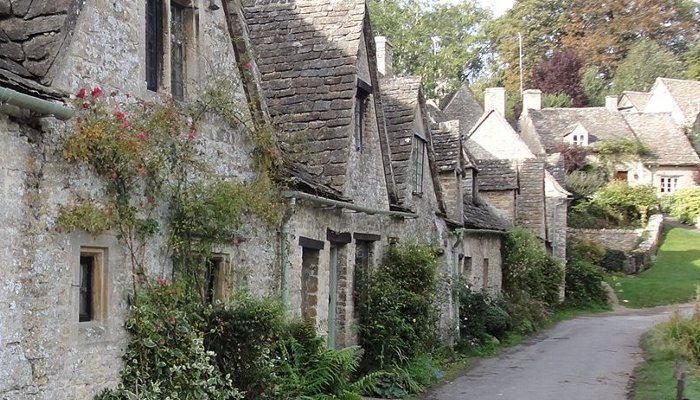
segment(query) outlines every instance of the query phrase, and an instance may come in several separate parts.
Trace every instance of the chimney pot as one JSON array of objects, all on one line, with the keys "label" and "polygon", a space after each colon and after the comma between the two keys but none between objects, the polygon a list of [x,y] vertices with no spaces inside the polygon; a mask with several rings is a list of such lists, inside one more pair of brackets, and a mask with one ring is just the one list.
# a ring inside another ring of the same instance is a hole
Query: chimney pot
[{"label": "chimney pot", "polygon": [[605,107],[611,112],[618,112],[618,96],[616,95],[610,95],[605,97]]},{"label": "chimney pot", "polygon": [[484,107],[485,111],[494,110],[500,113],[501,116],[505,116],[505,88],[501,87],[496,87],[494,88],[486,88],[484,94]]},{"label": "chimney pot", "polygon": [[386,77],[389,78],[393,77],[393,51],[392,46],[385,36],[377,36],[373,39],[375,40],[376,56],[377,68],[382,77]]},{"label": "chimney pot", "polygon": [[529,109],[536,110],[540,110],[542,107],[542,91],[538,89],[528,89],[523,92],[523,105],[522,116],[526,116]]}]

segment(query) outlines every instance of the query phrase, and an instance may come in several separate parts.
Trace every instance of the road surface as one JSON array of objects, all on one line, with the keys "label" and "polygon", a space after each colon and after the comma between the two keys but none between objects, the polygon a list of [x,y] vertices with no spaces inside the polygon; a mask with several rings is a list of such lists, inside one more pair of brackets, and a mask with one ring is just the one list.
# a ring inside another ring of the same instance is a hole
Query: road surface
[{"label": "road surface", "polygon": [[[634,369],[644,358],[639,344],[642,335],[655,324],[669,317],[672,307],[639,310],[619,310],[609,313],[580,317],[560,323],[553,328],[522,344],[507,350],[498,357],[481,360],[463,375],[434,389],[424,396],[424,400],[626,400]],[[689,310],[692,306],[683,306],[683,310]]]}]

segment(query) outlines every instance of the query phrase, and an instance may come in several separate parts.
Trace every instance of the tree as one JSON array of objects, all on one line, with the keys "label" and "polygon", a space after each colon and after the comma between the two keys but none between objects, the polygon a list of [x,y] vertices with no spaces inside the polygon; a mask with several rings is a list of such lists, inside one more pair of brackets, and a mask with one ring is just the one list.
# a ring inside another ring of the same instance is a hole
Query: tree
[{"label": "tree", "polygon": [[617,66],[624,60],[632,45],[642,39],[654,40],[664,49],[680,54],[699,38],[699,16],[698,4],[691,0],[625,0],[601,2],[597,0],[572,0],[563,16],[563,34],[561,42],[565,47],[575,49],[588,65],[595,65],[601,67],[601,73],[611,77]]},{"label": "tree", "polygon": [[700,42],[698,42],[686,52],[683,56],[683,60],[686,66],[686,75],[687,79],[696,80],[700,80]]},{"label": "tree", "polygon": [[508,91],[514,91],[519,89],[520,81],[519,58],[519,33],[522,37],[523,50],[523,73],[525,82],[532,82],[532,73],[545,55],[549,54],[559,47],[562,32],[561,25],[561,15],[567,8],[571,0],[518,0],[506,14],[486,26],[486,32],[493,50],[496,54],[495,62],[504,70],[503,83]]},{"label": "tree", "polygon": [[544,94],[553,95],[557,95],[564,94],[568,96],[571,104],[575,107],[586,105],[587,101],[581,82],[581,77],[580,73],[583,63],[573,50],[564,50],[542,60],[539,66],[534,70],[533,77],[533,83],[534,87],[540,89]]},{"label": "tree", "polygon": [[613,93],[619,93],[624,90],[637,91],[649,91],[657,77],[678,78],[684,78],[683,65],[679,58],[669,51],[662,48],[657,44],[650,40],[642,40],[634,45],[630,50],[628,55],[625,59],[619,66],[615,73],[612,83],[612,89]]},{"label": "tree", "polygon": [[431,5],[427,0],[369,0],[370,15],[375,34],[386,36],[394,48],[394,70],[397,75],[409,74],[422,76],[425,88],[428,94],[435,94],[439,84],[444,83],[447,90],[457,88],[463,82],[479,73],[483,66],[482,54],[485,50],[485,39],[480,25],[490,17],[488,12],[476,6],[474,2],[466,0],[456,4],[445,4]]},{"label": "tree", "polygon": [[605,79],[605,77],[597,66],[589,66],[584,68],[581,81],[582,87],[588,101],[588,106],[603,106],[605,103],[605,98],[609,91],[609,80]]}]

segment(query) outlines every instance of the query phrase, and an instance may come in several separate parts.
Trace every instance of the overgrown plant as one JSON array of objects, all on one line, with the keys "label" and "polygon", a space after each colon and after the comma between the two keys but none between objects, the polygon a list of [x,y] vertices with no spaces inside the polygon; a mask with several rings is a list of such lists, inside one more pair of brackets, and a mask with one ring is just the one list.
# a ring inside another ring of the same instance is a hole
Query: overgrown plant
[{"label": "overgrown plant", "polygon": [[677,190],[665,199],[666,205],[671,215],[682,222],[693,224],[695,223],[700,215],[700,187],[691,187]]}]

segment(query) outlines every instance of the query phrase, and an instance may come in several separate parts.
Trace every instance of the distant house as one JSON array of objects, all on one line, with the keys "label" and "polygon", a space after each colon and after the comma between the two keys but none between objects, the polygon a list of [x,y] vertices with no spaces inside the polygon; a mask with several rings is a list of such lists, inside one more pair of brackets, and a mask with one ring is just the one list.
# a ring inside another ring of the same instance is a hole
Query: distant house
[{"label": "distant house", "polygon": [[[680,188],[694,185],[700,161],[683,129],[675,122],[672,113],[644,113],[634,112],[629,109],[620,110],[616,96],[608,96],[605,107],[573,108],[541,108],[541,93],[537,90],[527,90],[524,97],[524,109],[520,120],[521,136],[535,154],[548,160],[550,170],[562,182],[560,155],[564,145],[589,147],[601,142],[621,140],[638,140],[650,150],[649,154],[615,161],[613,175],[615,179],[622,180],[634,185],[641,184],[650,184],[655,186],[662,195]],[[623,96],[627,105],[631,103],[629,93]],[[648,99],[647,110],[653,99],[653,96]]]},{"label": "distant house", "polygon": [[674,79],[658,77],[656,80],[649,93],[650,96],[643,110],[638,111],[648,113],[671,113],[674,121],[679,125],[685,128],[690,127],[697,123],[700,115],[700,81]]},{"label": "distant house", "polygon": [[646,92],[623,91],[619,98],[618,105],[618,109],[622,112],[644,112],[646,106],[649,101],[651,94]]}]

